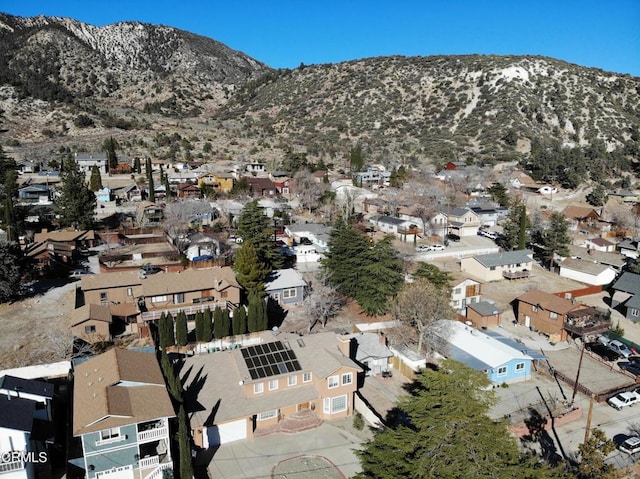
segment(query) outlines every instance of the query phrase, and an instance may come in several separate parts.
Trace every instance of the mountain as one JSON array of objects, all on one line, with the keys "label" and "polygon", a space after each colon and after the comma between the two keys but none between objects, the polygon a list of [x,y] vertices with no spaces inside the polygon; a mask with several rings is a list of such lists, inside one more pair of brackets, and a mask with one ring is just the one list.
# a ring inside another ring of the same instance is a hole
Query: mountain
[{"label": "mountain", "polygon": [[409,161],[420,164],[458,158],[478,159],[487,162],[527,159],[531,150],[580,146],[637,159],[640,148],[640,79],[536,56],[483,56],[379,57],[334,64],[304,66],[291,70],[275,70],[216,41],[169,27],[130,22],[98,27],[63,18],[42,17],[22,18],[0,14],[0,107],[3,112],[4,143],[17,149],[40,149],[73,145],[96,150],[104,137],[115,136],[126,153],[170,157],[202,158],[212,161],[244,159],[274,161],[296,154],[305,154],[311,159],[343,159],[357,143],[373,159],[390,164]]}]

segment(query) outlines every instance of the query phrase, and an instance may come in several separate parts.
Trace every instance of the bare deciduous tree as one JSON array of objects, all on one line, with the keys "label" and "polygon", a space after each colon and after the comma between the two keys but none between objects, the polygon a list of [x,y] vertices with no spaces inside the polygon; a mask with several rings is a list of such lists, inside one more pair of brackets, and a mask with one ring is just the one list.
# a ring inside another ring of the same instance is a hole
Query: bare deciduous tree
[{"label": "bare deciduous tree", "polygon": [[192,222],[202,216],[212,212],[211,206],[208,201],[200,200],[183,200],[167,204],[164,211],[164,218],[163,225],[168,235],[176,242],[176,245],[182,253],[186,243],[180,241],[180,237],[188,231]]},{"label": "bare deciduous tree", "polygon": [[300,170],[293,176],[296,183],[296,192],[302,206],[307,209],[310,213],[319,206],[321,197],[328,188],[326,184],[317,182],[309,170]]},{"label": "bare deciduous tree", "polygon": [[[392,307],[392,314],[396,320],[400,321],[401,327],[412,329],[416,334],[404,337],[414,337],[417,333],[417,346],[419,352],[424,351],[430,352],[434,350],[441,350],[443,346],[443,339],[449,335],[445,325],[438,320],[455,318],[455,312],[448,303],[450,299],[446,292],[438,288],[428,281],[423,279],[418,279],[411,283],[406,283],[396,299]],[[405,343],[411,342],[404,340]]]},{"label": "bare deciduous tree", "polygon": [[304,309],[308,316],[308,333],[319,322],[325,327],[328,320],[336,315],[344,305],[344,298],[332,287],[328,285],[328,281],[324,275],[320,274],[312,281],[307,280],[309,287],[309,291],[303,303]]}]

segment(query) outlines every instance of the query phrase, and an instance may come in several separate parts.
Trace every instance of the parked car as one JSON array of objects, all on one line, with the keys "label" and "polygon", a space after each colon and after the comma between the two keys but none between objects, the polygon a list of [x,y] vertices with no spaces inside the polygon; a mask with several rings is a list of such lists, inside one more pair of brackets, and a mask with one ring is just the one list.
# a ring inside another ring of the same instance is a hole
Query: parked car
[{"label": "parked car", "polygon": [[620,368],[629,372],[637,376],[640,376],[640,363],[634,362],[625,361],[621,361],[617,363]]},{"label": "parked car", "polygon": [[81,277],[82,275],[93,274],[91,271],[80,269],[74,269],[69,273],[69,277],[73,279],[77,279]]},{"label": "parked car", "polygon": [[626,358],[633,355],[633,351],[626,346],[625,344],[618,340],[613,340],[605,344],[608,348],[618,353]]},{"label": "parked car", "polygon": [[640,366],[640,356],[630,356],[626,358],[626,362],[627,361],[634,364],[639,364]]},{"label": "parked car", "polygon": [[640,436],[632,436],[627,439],[621,444],[619,445],[618,449],[629,454],[633,454],[639,452],[640,452]]},{"label": "parked car", "polygon": [[461,237],[455,234],[449,233],[448,235],[447,233],[446,239],[450,241],[459,242]]},{"label": "parked car", "polygon": [[159,272],[163,270],[159,267],[154,265],[148,264],[144,264],[141,268],[142,271],[147,274],[154,274]]},{"label": "parked car", "polygon": [[499,234],[497,232],[485,229],[482,229],[478,231],[479,236],[480,235],[486,237],[490,239],[495,240],[499,238]]},{"label": "parked car", "polygon": [[607,402],[609,405],[617,410],[621,410],[625,407],[629,407],[635,404],[640,401],[640,395],[635,391],[626,392],[620,393],[610,398]]},{"label": "parked car", "polygon": [[434,244],[430,245],[420,245],[416,247],[416,251],[421,252],[438,251],[442,251],[446,248],[443,245],[439,244]]},{"label": "parked car", "polygon": [[587,343],[585,346],[586,349],[601,357],[603,359],[609,361],[614,361],[620,358],[621,356],[619,353],[609,348],[605,345],[600,342],[596,341],[597,342]]}]

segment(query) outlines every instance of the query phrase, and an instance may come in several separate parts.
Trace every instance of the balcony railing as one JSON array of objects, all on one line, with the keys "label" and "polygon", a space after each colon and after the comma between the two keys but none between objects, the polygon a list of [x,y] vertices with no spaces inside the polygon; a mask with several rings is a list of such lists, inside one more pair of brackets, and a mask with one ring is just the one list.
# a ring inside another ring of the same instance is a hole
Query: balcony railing
[{"label": "balcony railing", "polygon": [[179,311],[183,311],[187,316],[196,314],[198,312],[203,312],[207,309],[211,309],[213,311],[217,306],[224,310],[231,304],[226,301],[219,301],[217,302],[213,301],[211,302],[205,302],[186,306],[175,306],[171,308],[162,309],[142,312],[142,321],[153,321],[158,320],[163,313],[170,313],[175,317]]},{"label": "balcony railing", "polygon": [[139,465],[140,469],[152,467],[160,464],[160,460],[159,456],[151,456],[153,457],[141,458],[139,461]]},{"label": "balcony railing", "polygon": [[159,464],[157,468],[152,471],[145,479],[159,479],[162,477],[164,469],[165,470],[169,470],[173,468],[173,466],[172,462],[166,462],[168,463],[163,463]]},{"label": "balcony railing", "polygon": [[164,437],[168,437],[168,431],[167,427],[160,427],[142,431],[137,433],[137,439],[139,443],[142,442],[159,439]]},{"label": "balcony railing", "polygon": [[503,271],[503,277],[510,280],[515,279],[524,279],[529,277],[531,273],[527,270],[522,270],[524,271]]},{"label": "balcony railing", "polygon": [[564,329],[569,332],[577,336],[582,336],[596,334],[607,331],[610,328],[611,324],[609,321],[597,321],[580,323],[576,323],[569,321],[565,321],[564,325]]},{"label": "balcony railing", "polygon": [[25,469],[25,461],[21,459],[17,460],[13,460],[5,462],[2,460],[2,456],[0,456],[0,474],[12,472]]}]

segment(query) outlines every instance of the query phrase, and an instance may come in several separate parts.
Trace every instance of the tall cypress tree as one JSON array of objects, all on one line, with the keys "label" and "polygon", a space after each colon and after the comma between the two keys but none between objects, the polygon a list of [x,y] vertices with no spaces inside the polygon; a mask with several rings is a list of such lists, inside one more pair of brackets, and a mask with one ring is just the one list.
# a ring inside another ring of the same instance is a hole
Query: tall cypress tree
[{"label": "tall cypress tree", "polygon": [[181,310],[177,315],[176,320],[176,343],[180,346],[186,346],[188,342],[188,337],[187,318],[185,313]]},{"label": "tall cypress tree", "polygon": [[165,324],[165,332],[166,336],[167,344],[171,346],[176,344],[175,335],[175,328],[174,319],[171,313],[167,313]]},{"label": "tall cypress tree", "polygon": [[208,307],[204,312],[203,323],[203,342],[210,342],[213,338],[212,315],[211,311]]},{"label": "tall cypress tree", "polygon": [[91,173],[89,185],[90,190],[94,192],[102,189],[103,187],[101,175],[99,170],[96,164],[94,164],[91,169]]},{"label": "tall cypress tree", "polygon": [[179,453],[179,475],[180,479],[192,479],[193,475],[191,456],[191,448],[189,436],[189,427],[186,413],[183,405],[181,404],[179,409],[178,420],[178,434],[177,434]]},{"label": "tall cypress tree", "polygon": [[234,311],[232,324],[233,328],[233,335],[242,335],[247,333],[247,318],[245,306],[241,305]]},{"label": "tall cypress tree", "polygon": [[222,314],[222,320],[223,326],[222,325],[223,333],[225,337],[230,335],[231,333],[231,321],[229,313],[229,310],[225,309]]},{"label": "tall cypress tree", "polygon": [[141,164],[140,159],[141,158],[138,157],[134,158],[134,163],[133,168],[136,174],[137,173],[141,173]]},{"label": "tall cypress tree", "polygon": [[151,159],[147,158],[145,167],[147,179],[148,195],[148,201],[155,203],[155,187],[154,183]]},{"label": "tall cypress tree", "polygon": [[118,165],[118,159],[116,154],[117,142],[111,137],[104,141],[103,148],[106,153],[107,157],[107,161],[109,170],[109,174],[111,174],[111,170],[116,169]]},{"label": "tall cypress tree", "polygon": [[202,311],[198,311],[195,316],[195,327],[196,341],[199,342],[203,342],[204,340],[204,319]]},{"label": "tall cypress tree", "polygon": [[159,338],[159,344],[160,348],[164,350],[168,346],[167,329],[166,324],[167,320],[164,312],[162,312],[158,321],[157,326]]},{"label": "tall cypress tree", "polygon": [[18,197],[17,174],[14,169],[11,169],[5,173],[4,191],[5,195],[4,208],[4,224],[7,231],[7,242],[16,241],[19,235],[17,221],[17,217],[15,208],[14,199]]},{"label": "tall cypress tree", "polygon": [[224,323],[223,312],[220,307],[216,306],[213,313],[213,327],[214,335],[216,339],[220,339],[225,336],[224,331],[224,326],[223,321]]},{"label": "tall cypress tree", "polygon": [[248,326],[249,332],[256,332],[266,330],[268,326],[268,320],[266,304],[262,296],[256,291],[250,291],[248,299],[248,310],[247,314],[248,320]]}]

